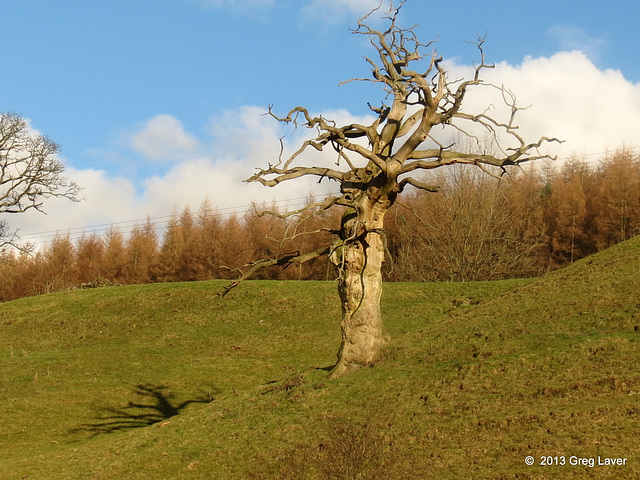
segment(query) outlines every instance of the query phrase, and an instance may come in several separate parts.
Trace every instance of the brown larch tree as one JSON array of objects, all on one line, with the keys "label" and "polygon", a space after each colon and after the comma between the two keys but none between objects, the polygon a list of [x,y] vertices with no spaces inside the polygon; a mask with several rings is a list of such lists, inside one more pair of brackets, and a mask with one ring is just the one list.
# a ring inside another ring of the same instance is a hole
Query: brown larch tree
[{"label": "brown larch tree", "polygon": [[591,253],[596,253],[591,248],[586,228],[587,220],[587,196],[585,190],[585,185],[589,175],[589,166],[577,158],[571,158],[564,164],[560,174],[555,176],[551,185],[551,195],[548,202],[545,214],[549,237],[550,247],[551,267],[555,268],[567,265]]},{"label": "brown larch tree", "polygon": [[77,242],[75,253],[76,257],[77,277],[77,282],[81,284],[86,284],[98,282],[103,279],[104,261],[104,241],[98,236],[95,234],[89,236],[83,235]]},{"label": "brown larch tree", "polygon": [[220,246],[219,248],[220,240],[221,220],[219,215],[207,197],[201,203],[196,218],[196,224],[197,228],[194,251],[194,263],[196,267],[196,279],[201,280],[216,278],[220,275]]},{"label": "brown larch tree", "polygon": [[46,292],[52,292],[64,290],[72,288],[77,282],[77,270],[75,249],[69,235],[57,235],[45,251],[45,262],[47,274],[46,288]]},{"label": "brown larch tree", "polygon": [[158,252],[158,240],[154,225],[148,218],[146,223],[142,226],[136,226],[131,233],[127,242],[126,252],[125,277],[128,283],[148,283],[152,281],[156,275]]},{"label": "brown larch tree", "polygon": [[103,270],[105,278],[116,284],[125,282],[126,247],[125,243],[125,239],[121,231],[112,227],[104,236],[104,241],[105,245],[103,263]]},{"label": "brown larch tree", "polygon": [[597,189],[594,193],[596,210],[595,221],[595,229],[597,230],[598,244],[599,250],[628,239],[640,232],[640,161],[627,149],[606,157],[598,169],[596,181]]}]

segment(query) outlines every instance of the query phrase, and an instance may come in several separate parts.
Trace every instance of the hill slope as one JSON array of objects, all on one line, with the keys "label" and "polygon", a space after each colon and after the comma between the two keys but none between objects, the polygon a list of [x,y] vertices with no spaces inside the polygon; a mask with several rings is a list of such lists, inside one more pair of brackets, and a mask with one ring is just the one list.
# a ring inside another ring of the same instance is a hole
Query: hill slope
[{"label": "hill slope", "polygon": [[[321,282],[247,282],[222,301],[214,295],[222,284],[215,282],[104,288],[35,297],[0,305],[0,401],[3,407],[0,424],[0,478],[71,479],[322,478],[582,478],[632,478],[640,476],[640,452],[635,437],[640,426],[639,326],[640,239],[634,239],[535,281],[386,285],[383,303],[386,325],[392,339],[384,363],[336,381],[327,381],[325,368],[332,364],[338,341],[339,308],[333,284]],[[597,458],[628,458],[622,466],[597,466]],[[564,457],[565,465],[540,466],[542,455]],[[572,457],[585,459],[586,465],[571,465]],[[535,466],[524,465],[527,455],[535,456]]]}]

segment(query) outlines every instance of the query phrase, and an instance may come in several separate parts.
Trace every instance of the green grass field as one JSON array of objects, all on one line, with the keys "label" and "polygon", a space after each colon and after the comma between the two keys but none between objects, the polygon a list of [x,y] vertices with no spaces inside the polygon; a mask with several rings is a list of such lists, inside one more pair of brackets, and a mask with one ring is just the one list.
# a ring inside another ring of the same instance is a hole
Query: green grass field
[{"label": "green grass field", "polygon": [[[640,478],[640,261],[640,239],[634,239],[540,279],[474,283],[386,284],[382,302],[387,330],[392,338],[383,363],[334,381],[325,378],[339,344],[339,306],[334,284],[327,282],[246,282],[223,299],[215,296],[224,283],[209,282],[97,288],[27,298],[0,305],[0,479],[7,479],[371,479],[463,479]],[[598,465],[598,458],[626,458],[625,465]],[[535,457],[534,466],[524,464],[528,455]],[[555,465],[540,465],[543,455]]]}]

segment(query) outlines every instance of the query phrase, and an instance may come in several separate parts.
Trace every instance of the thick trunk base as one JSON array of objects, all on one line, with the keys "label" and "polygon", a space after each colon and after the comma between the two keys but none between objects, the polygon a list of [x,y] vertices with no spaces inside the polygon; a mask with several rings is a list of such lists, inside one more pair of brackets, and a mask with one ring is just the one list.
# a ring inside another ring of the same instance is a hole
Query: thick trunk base
[{"label": "thick trunk base", "polygon": [[380,302],[382,290],[381,264],[384,258],[384,245],[381,235],[375,231],[365,235],[362,240],[343,245],[341,261],[343,268],[339,279],[338,288],[342,304],[341,343],[338,353],[338,360],[330,374],[330,378],[336,378],[363,367],[371,366],[381,359],[383,347],[389,340],[383,335]]}]

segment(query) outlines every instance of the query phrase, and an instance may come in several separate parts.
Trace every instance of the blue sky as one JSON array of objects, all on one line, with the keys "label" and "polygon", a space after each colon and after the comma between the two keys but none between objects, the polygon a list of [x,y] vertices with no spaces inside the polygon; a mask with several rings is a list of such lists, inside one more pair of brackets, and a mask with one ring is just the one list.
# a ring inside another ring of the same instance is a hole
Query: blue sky
[{"label": "blue sky", "polygon": [[[252,168],[271,162],[278,151],[279,127],[261,115],[270,103],[282,114],[300,103],[315,112],[331,112],[336,119],[367,116],[367,102],[379,103],[384,97],[369,85],[349,84],[338,87],[338,82],[369,73],[362,57],[373,53],[363,38],[349,33],[356,19],[378,4],[376,0],[23,0],[4,3],[1,13],[0,45],[3,71],[0,77],[0,111],[13,111],[28,118],[33,128],[60,143],[69,172],[84,188],[85,201],[77,205],[53,200],[47,217],[32,214],[8,219],[25,235],[77,227],[167,215],[190,204],[194,209],[205,196],[221,208],[246,205],[250,201],[301,197],[312,187],[308,184],[276,190],[243,186],[240,181],[252,173]],[[640,139],[634,137],[640,117],[640,63],[637,59],[640,2],[535,1],[470,1],[440,2],[409,0],[402,9],[401,24],[416,25],[421,40],[440,38],[437,47],[454,71],[464,72],[477,58],[475,47],[464,42],[486,33],[486,59],[499,64],[492,78],[517,90],[518,98],[533,105],[524,124],[534,134],[564,135],[568,142],[559,153],[594,153],[613,148],[640,146]],[[618,117],[625,128],[614,125]]]}]

